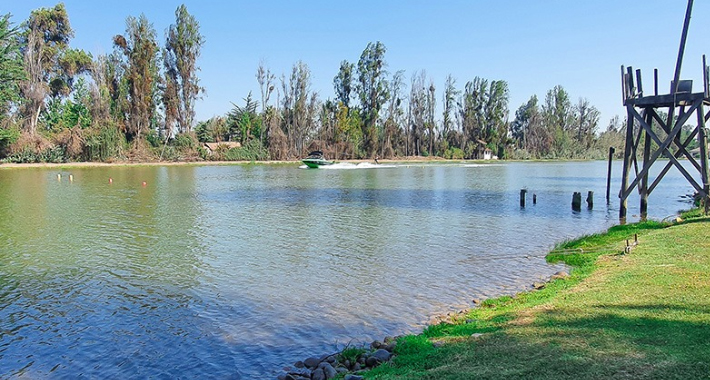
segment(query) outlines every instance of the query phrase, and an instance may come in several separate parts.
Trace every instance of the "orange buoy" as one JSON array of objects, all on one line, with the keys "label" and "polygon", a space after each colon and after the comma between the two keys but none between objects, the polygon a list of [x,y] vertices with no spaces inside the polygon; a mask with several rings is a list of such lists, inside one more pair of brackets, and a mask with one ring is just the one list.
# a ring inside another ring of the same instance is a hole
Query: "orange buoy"
[{"label": "orange buoy", "polygon": [[112,178],[110,176],[109,180],[109,184],[112,184],[113,182]]},{"label": "orange buoy", "polygon": [[143,187],[147,186],[147,182],[145,181],[143,181],[142,184]]}]

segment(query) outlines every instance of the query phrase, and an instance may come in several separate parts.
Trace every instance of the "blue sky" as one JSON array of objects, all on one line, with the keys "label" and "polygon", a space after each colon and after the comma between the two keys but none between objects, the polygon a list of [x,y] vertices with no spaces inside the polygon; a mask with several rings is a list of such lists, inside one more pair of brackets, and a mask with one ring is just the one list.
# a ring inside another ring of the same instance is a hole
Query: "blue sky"
[{"label": "blue sky", "polygon": [[[199,63],[201,83],[206,89],[203,99],[196,104],[197,119],[202,120],[229,112],[232,102],[241,105],[249,91],[259,100],[259,90],[255,75],[261,61],[278,76],[290,73],[291,67],[300,60],[308,65],[312,74],[312,88],[322,100],[333,98],[333,80],[343,59],[355,63],[369,42],[380,41],[388,48],[385,57],[390,72],[404,70],[407,84],[415,72],[425,70],[435,85],[440,100],[446,75],[452,74],[460,88],[477,76],[492,80],[505,80],[509,83],[511,119],[516,109],[533,95],[543,99],[547,91],[556,85],[563,85],[575,103],[582,96],[601,111],[600,129],[604,129],[612,116],[625,114],[621,101],[620,68],[622,64],[642,69],[645,89],[652,89],[653,68],[659,68],[659,88],[667,93],[673,74],[687,1],[680,0],[586,1],[571,0],[425,1],[360,0],[356,1],[265,1],[149,1],[123,0],[118,2],[67,0],[65,4],[75,33],[71,46],[90,51],[94,55],[112,52],[112,36],[124,33],[126,17],[144,14],[154,26],[162,43],[165,30],[174,20],[175,9],[183,3],[198,20],[206,40]],[[681,78],[694,80],[694,91],[700,91],[702,85],[701,54],[709,54],[710,1],[695,1]],[[15,24],[25,20],[33,9],[56,6],[56,1],[22,0],[0,6],[0,14],[11,13]],[[442,108],[439,99],[437,114]]]}]

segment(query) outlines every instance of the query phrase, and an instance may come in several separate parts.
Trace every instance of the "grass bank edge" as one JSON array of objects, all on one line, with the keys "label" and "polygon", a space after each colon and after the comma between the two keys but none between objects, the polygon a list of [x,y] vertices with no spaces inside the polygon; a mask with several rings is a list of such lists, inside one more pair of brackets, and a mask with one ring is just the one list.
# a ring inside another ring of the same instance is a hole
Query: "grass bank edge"
[{"label": "grass bank edge", "polygon": [[517,318],[520,312],[543,304],[553,299],[560,291],[574,287],[593,273],[597,267],[596,262],[601,255],[624,255],[627,240],[632,241],[636,234],[642,243],[645,234],[655,230],[671,227],[676,225],[710,219],[699,209],[694,209],[680,213],[680,217],[672,222],[648,221],[611,227],[605,232],[585,236],[558,244],[545,258],[551,263],[564,263],[570,267],[569,277],[552,279],[541,289],[535,289],[519,293],[513,296],[503,296],[485,300],[477,307],[452,317],[449,321],[427,327],[421,334],[401,337],[395,350],[396,356],[392,364],[376,368],[367,374],[365,378],[385,378],[390,371],[408,366],[414,374],[422,370],[420,363],[426,362],[425,358],[435,352],[438,346],[450,343],[463,343],[477,338],[479,334],[493,333],[504,329],[507,323]]}]

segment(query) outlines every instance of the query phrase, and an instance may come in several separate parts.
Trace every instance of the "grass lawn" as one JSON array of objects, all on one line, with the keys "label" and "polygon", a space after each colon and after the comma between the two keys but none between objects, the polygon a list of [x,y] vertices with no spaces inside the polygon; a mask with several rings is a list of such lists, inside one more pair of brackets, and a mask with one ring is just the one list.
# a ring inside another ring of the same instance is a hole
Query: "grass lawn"
[{"label": "grass lawn", "polygon": [[[710,218],[700,218],[669,226],[654,222],[614,227],[607,233],[566,243],[548,257],[550,261],[563,260],[575,266],[570,277],[548,283],[544,289],[486,301],[466,315],[460,316],[454,323],[431,326],[420,335],[401,338],[396,350],[397,356],[393,364],[382,366],[364,374],[366,379],[507,379],[511,378],[538,379],[600,379],[604,378],[687,379],[710,379]],[[637,232],[640,245],[624,255],[625,239],[632,239]],[[569,254],[580,248],[585,252]]]}]

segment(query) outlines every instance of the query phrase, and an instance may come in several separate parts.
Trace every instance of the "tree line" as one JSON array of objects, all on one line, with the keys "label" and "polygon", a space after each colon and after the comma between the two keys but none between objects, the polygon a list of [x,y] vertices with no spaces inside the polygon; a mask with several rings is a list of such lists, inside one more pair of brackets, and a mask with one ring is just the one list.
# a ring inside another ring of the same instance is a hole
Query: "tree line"
[{"label": "tree line", "polygon": [[[508,82],[475,77],[460,86],[452,75],[447,77],[440,91],[423,69],[405,77],[405,71],[388,71],[385,45],[379,41],[367,44],[356,63],[343,60],[333,78],[333,96],[325,99],[311,88],[311,72],[306,62],[295,62],[290,72],[278,75],[260,62],[255,74],[260,94],[248,94],[225,115],[196,122],[194,107],[205,91],[200,85],[198,64],[205,37],[201,34],[199,23],[183,4],[175,10],[175,22],[168,27],[162,39],[144,15],[127,17],[125,33],[113,36],[113,52],[98,56],[70,46],[74,33],[62,2],[54,7],[33,10],[27,20],[16,26],[9,15],[0,17],[0,159],[6,162],[43,162],[137,160],[189,160],[208,159],[231,160],[283,160],[301,157],[311,150],[321,150],[333,159],[357,159],[435,156],[453,159],[478,159],[488,152],[501,158],[603,158],[609,146],[615,146],[619,155],[623,150],[623,122],[614,118],[603,131],[599,131],[600,112],[584,97],[575,102],[561,85],[549,90],[541,103],[535,95],[517,109],[510,121]],[[202,142],[238,142],[240,146],[209,151]]]}]

